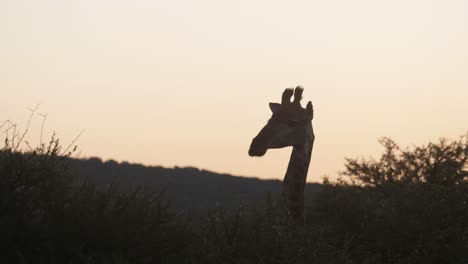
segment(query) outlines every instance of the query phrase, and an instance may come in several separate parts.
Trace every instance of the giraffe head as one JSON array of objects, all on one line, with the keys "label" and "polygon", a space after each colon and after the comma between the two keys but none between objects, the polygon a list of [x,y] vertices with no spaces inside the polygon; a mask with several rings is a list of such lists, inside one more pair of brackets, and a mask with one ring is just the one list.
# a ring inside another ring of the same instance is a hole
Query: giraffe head
[{"label": "giraffe head", "polygon": [[[281,104],[277,103],[270,103],[269,105],[272,112],[272,116],[266,125],[261,130],[257,136],[253,139],[249,149],[249,156],[263,156],[268,149],[281,148],[291,146],[301,146],[313,140],[314,135],[312,131],[311,122],[313,118],[313,107],[311,102],[309,101],[305,109],[301,106],[300,101],[302,97],[303,88],[298,85],[295,89],[289,88],[283,92]],[[294,101],[290,100],[294,93]]]}]

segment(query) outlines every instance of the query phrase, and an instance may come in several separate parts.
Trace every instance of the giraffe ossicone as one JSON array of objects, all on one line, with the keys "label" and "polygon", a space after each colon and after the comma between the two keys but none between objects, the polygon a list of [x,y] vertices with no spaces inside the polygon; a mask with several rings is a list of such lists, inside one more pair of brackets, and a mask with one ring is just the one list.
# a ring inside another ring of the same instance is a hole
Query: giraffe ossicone
[{"label": "giraffe ossicone", "polygon": [[[283,183],[282,195],[287,210],[292,219],[299,223],[304,223],[304,192],[309,165],[310,163],[312,150],[315,137],[312,126],[312,121],[314,114],[312,103],[308,102],[306,108],[303,108],[300,103],[303,92],[303,88],[299,86],[295,88],[288,88],[283,91],[281,103],[270,103],[269,106],[272,112],[272,116],[254,139],[253,139],[248,152],[250,156],[255,156],[259,157],[265,155],[268,149],[284,148],[289,146],[293,147],[288,167]],[[294,94],[294,100],[290,100]]]}]

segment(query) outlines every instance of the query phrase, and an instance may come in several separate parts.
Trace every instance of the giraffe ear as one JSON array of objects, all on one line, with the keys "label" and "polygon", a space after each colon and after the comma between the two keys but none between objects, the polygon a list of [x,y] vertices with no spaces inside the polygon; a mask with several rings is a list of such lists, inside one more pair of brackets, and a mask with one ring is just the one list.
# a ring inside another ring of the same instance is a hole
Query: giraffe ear
[{"label": "giraffe ear", "polygon": [[314,112],[312,103],[313,102],[309,101],[306,107],[306,109],[307,117],[311,119],[312,120],[314,116]]},{"label": "giraffe ear", "polygon": [[281,104],[277,103],[269,103],[269,106],[272,112],[274,113],[278,112],[281,106]]}]

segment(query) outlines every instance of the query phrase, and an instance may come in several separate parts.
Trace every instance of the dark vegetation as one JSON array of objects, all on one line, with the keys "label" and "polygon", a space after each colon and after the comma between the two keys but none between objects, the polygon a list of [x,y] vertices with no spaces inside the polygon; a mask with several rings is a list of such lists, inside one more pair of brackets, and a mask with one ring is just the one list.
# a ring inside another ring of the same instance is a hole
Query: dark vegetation
[{"label": "dark vegetation", "polygon": [[264,181],[226,176],[191,168],[168,169],[110,162],[104,163],[97,159],[85,160],[72,160],[61,152],[58,140],[52,140],[48,145],[24,152],[7,143],[0,153],[0,263],[460,263],[468,263],[468,173],[467,169],[468,145],[466,137],[453,141],[445,140],[409,149],[400,149],[391,139],[383,139],[384,154],[377,160],[348,159],[341,179],[334,183],[324,178],[323,186],[309,185],[306,226],[290,226],[278,201],[280,183],[276,181]]}]

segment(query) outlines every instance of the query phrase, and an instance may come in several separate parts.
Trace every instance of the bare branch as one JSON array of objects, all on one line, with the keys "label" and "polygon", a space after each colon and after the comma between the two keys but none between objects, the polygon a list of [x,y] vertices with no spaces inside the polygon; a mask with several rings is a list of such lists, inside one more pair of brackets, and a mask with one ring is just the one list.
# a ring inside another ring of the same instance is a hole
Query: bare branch
[{"label": "bare branch", "polygon": [[44,114],[38,113],[39,115],[43,117],[42,126],[41,124],[40,139],[40,147],[42,147],[43,143],[43,133],[44,127],[48,114]]},{"label": "bare branch", "polygon": [[16,146],[15,148],[14,146],[15,151],[17,149],[23,140],[27,133],[29,129],[29,128],[32,118],[39,107],[40,106],[39,104],[33,109],[28,108],[31,112],[31,114],[28,120],[28,122],[25,130],[23,134],[19,140]]},{"label": "bare branch", "polygon": [[67,152],[72,146],[79,138],[84,132],[85,130],[84,128],[75,138],[70,144],[63,152],[62,154],[65,155]]}]

